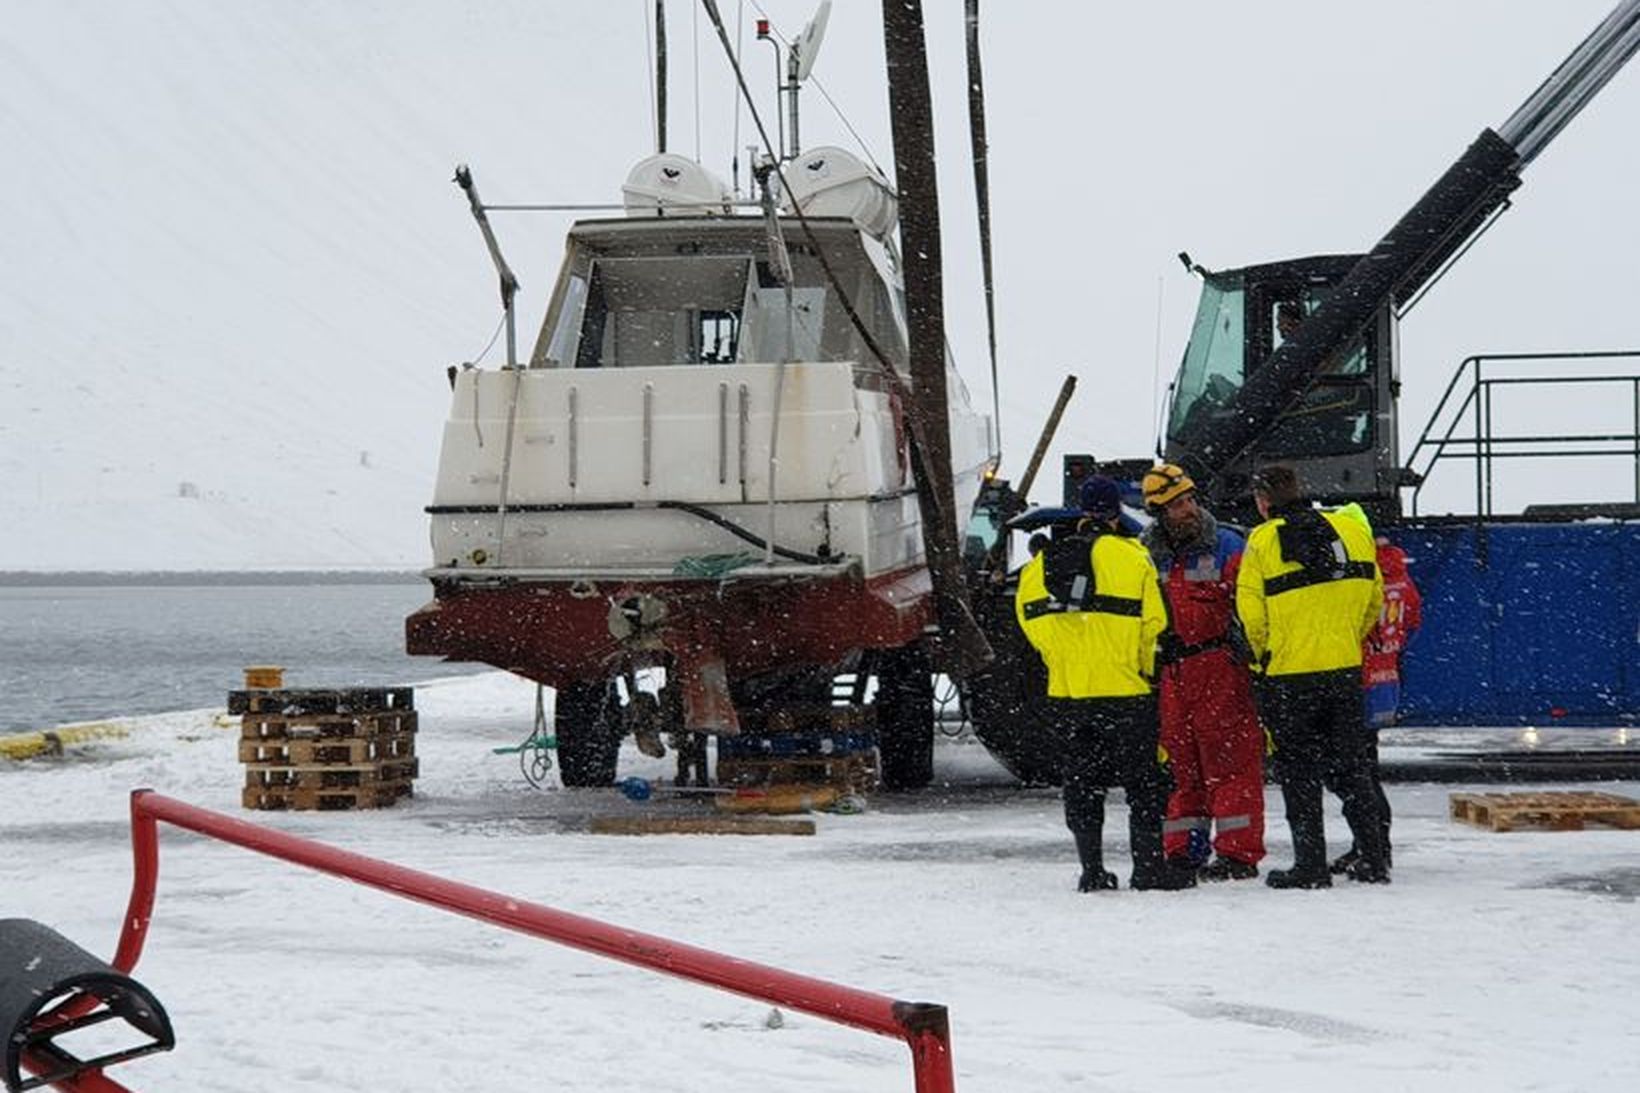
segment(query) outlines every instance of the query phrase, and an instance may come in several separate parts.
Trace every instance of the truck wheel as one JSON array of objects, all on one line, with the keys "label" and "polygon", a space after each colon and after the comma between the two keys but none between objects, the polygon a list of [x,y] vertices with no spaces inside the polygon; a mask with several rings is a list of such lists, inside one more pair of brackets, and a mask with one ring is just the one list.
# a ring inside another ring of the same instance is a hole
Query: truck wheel
[{"label": "truck wheel", "polygon": [[876,725],[882,784],[889,790],[911,790],[925,788],[933,779],[934,713],[934,684],[926,651],[919,645],[881,652],[877,660]]},{"label": "truck wheel", "polygon": [[611,786],[615,779],[620,738],[617,699],[606,681],[574,683],[557,691],[554,724],[561,780],[565,788]]}]

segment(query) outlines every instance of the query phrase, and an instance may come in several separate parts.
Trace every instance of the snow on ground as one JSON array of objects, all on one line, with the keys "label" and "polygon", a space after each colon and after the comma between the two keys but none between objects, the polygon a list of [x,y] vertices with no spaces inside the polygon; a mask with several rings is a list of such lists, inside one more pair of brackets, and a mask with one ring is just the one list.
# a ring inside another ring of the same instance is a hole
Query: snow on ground
[{"label": "snow on ground", "polygon": [[[948,740],[937,754],[942,789],[919,796],[877,795],[865,815],[819,815],[816,837],[594,836],[583,830],[589,816],[693,807],[675,802],[634,804],[609,791],[531,790],[511,757],[490,752],[528,734],[534,689],[500,673],[420,685],[422,771],[414,800],[377,813],[253,813],[240,810],[235,724],[209,710],[132,720],[130,738],[73,750],[63,759],[0,764],[0,917],[36,917],[98,954],[111,956],[130,882],[127,791],[142,786],[311,838],[580,914],[878,992],[949,1005],[960,1090],[1072,1090],[1580,1090],[1629,1087],[1640,1074],[1640,1036],[1630,1006],[1640,975],[1640,832],[1488,833],[1447,819],[1449,786],[1393,785],[1397,869],[1393,886],[1282,893],[1254,883],[1176,893],[1074,893],[1075,859],[1054,791],[1016,788],[975,745]],[[900,1044],[757,1003],[501,930],[163,827],[159,898],[139,976],[167,1005],[179,1036],[178,1048],[114,1072],[133,1089],[288,1090],[910,1090],[910,1059]],[[1291,858],[1277,794],[1270,792],[1272,865]],[[623,754],[623,772],[666,774],[667,763]],[[1335,808],[1328,819],[1336,850],[1344,830]],[[1124,809],[1116,805],[1106,834],[1123,831]]]}]

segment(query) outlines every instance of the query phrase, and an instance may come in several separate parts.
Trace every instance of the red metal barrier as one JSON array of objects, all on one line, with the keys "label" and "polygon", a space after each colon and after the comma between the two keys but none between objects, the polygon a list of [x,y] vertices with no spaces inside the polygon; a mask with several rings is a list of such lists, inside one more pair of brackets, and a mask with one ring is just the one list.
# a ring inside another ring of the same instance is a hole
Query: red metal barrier
[{"label": "red metal barrier", "polygon": [[906,1002],[625,929],[339,849],[181,802],[147,790],[136,790],[131,798],[134,871],[132,891],[113,966],[130,973],[140,957],[153,909],[158,871],[158,821],[164,822],[279,859],[346,878],[409,899],[582,950],[690,980],[906,1042],[913,1060],[916,1093],[955,1093],[947,1010],[940,1004]]}]

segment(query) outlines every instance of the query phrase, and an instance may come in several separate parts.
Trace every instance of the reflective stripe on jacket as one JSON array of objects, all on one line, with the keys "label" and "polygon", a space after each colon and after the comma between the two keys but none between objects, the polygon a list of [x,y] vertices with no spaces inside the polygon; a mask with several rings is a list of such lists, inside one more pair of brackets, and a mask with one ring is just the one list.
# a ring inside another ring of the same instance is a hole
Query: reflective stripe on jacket
[{"label": "reflective stripe on jacket", "polygon": [[1296,510],[1285,515],[1277,513],[1250,532],[1237,581],[1237,609],[1257,662],[1268,675],[1277,676],[1360,667],[1363,641],[1378,620],[1384,585],[1376,563],[1373,535],[1360,519],[1330,511],[1317,514],[1336,535],[1343,553],[1330,568],[1308,567],[1282,555],[1281,530],[1290,517],[1300,519]]},{"label": "reflective stripe on jacket", "polygon": [[1021,571],[1015,605],[1018,623],[1048,668],[1048,697],[1067,698],[1132,696],[1150,693],[1157,637],[1168,625],[1156,571],[1147,551],[1136,540],[1116,534],[1102,534],[1093,540],[1090,556],[1095,594],[1084,608],[1058,601],[1049,593],[1045,576],[1045,551],[1037,554]]}]

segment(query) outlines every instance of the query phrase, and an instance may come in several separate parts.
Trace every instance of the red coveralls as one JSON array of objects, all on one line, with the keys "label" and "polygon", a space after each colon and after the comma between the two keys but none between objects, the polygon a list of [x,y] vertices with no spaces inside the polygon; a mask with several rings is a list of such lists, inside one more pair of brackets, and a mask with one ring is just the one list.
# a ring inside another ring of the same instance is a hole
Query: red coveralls
[{"label": "red coveralls", "polygon": [[1409,574],[1404,551],[1381,539],[1377,544],[1376,555],[1384,586],[1384,600],[1378,623],[1363,644],[1363,683],[1368,693],[1367,699],[1370,723],[1378,726],[1393,724],[1399,696],[1400,672],[1400,656],[1412,631],[1421,625],[1421,597]]},{"label": "red coveralls", "polygon": [[1236,578],[1245,540],[1230,530],[1217,527],[1215,547],[1163,560],[1159,566],[1172,628],[1185,647],[1185,656],[1160,670],[1160,740],[1170,757],[1176,788],[1169,801],[1164,828],[1164,853],[1171,858],[1206,859],[1208,831],[1214,830],[1211,847],[1221,857],[1255,865],[1264,855],[1264,737],[1252,698],[1250,672],[1227,642],[1235,607]]}]

